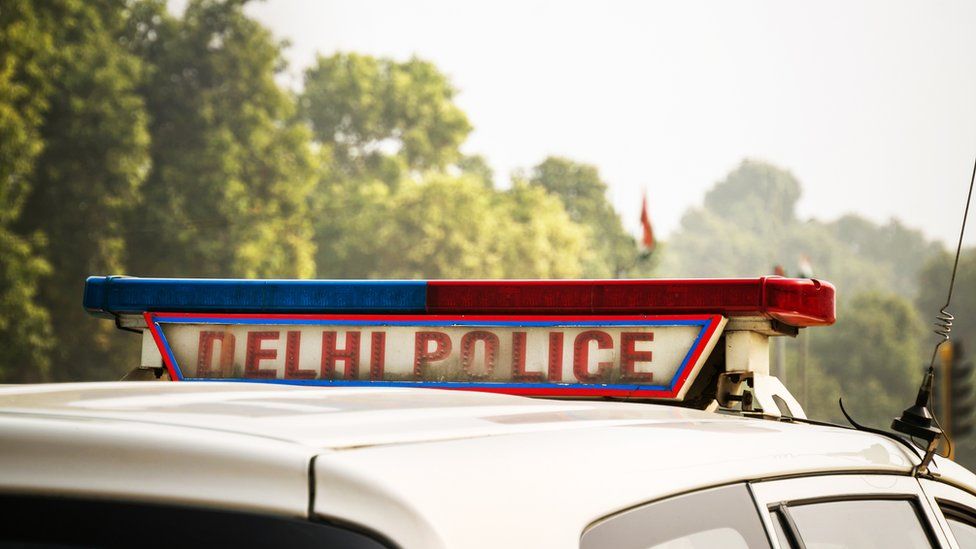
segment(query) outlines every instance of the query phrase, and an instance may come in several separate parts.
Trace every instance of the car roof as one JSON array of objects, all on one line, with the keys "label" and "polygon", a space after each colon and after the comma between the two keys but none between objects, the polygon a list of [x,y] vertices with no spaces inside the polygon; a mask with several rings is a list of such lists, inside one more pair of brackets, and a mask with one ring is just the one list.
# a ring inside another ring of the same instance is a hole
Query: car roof
[{"label": "car roof", "polygon": [[[495,546],[507,542],[530,521],[532,531],[519,532],[517,545],[560,546],[577,542],[583,527],[604,515],[664,496],[737,481],[831,472],[907,474],[918,460],[907,448],[888,438],[849,429],[746,418],[673,406],[623,402],[548,400],[475,392],[401,388],[333,388],[241,383],[114,382],[0,387],[0,435],[14,450],[0,454],[0,489],[93,494],[240,508],[302,516],[313,506],[317,514],[376,528],[403,546]],[[940,462],[957,485],[974,489],[973,476],[950,463]],[[470,521],[493,526],[473,537]]]}]

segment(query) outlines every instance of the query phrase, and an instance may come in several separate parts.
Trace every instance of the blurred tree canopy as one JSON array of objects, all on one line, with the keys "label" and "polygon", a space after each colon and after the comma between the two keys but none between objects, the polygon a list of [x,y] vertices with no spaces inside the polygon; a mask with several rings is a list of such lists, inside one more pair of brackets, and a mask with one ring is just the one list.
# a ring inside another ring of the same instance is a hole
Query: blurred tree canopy
[{"label": "blurred tree canopy", "polygon": [[170,15],[161,4],[152,4],[139,9],[132,45],[147,65],[147,76],[141,88],[150,114],[151,163],[140,201],[133,210],[129,246],[131,255],[130,274],[170,276],[309,277],[315,275],[309,196],[315,186],[316,158],[309,147],[310,133],[294,119],[295,107],[292,97],[273,80],[282,63],[280,47],[267,30],[243,13],[243,2],[196,1],[190,3],[180,20]]},{"label": "blurred tree canopy", "polygon": [[351,53],[338,53],[328,57],[319,56],[315,65],[306,71],[304,89],[299,99],[301,116],[309,123],[318,141],[331,148],[336,167],[347,176],[373,176],[394,184],[407,172],[444,168],[462,157],[459,148],[472,128],[464,112],[453,103],[455,91],[445,76],[431,63],[415,58],[402,62]]},{"label": "blurred tree canopy", "polygon": [[538,187],[558,197],[566,208],[571,220],[588,228],[593,258],[585,264],[584,276],[590,278],[606,278],[622,276],[636,266],[636,241],[623,228],[620,217],[607,198],[607,185],[600,177],[598,171],[594,166],[578,163],[565,158],[549,157],[533,168],[527,179],[528,185]]},{"label": "blurred tree canopy", "polygon": [[52,62],[54,54],[53,20],[47,13],[38,13],[30,0],[11,0],[0,9],[0,144],[0,282],[0,348],[4,349],[0,363],[0,381],[44,379],[48,372],[51,329],[47,310],[37,303],[40,278],[50,273],[49,265],[42,255],[44,244],[43,235],[36,233],[17,234],[12,228],[22,215],[24,203],[31,189],[36,159],[43,149],[44,142],[41,133],[51,87],[46,71]]},{"label": "blurred tree canopy", "polygon": [[747,159],[708,192],[702,208],[692,208],[682,217],[680,229],[670,237],[668,249],[662,254],[660,270],[670,276],[756,276],[772,273],[774,265],[780,265],[792,276],[798,275],[801,258],[808,258],[816,276],[832,282],[838,287],[842,298],[867,291],[888,292],[912,299],[918,294],[918,279],[922,265],[942,249],[939,244],[926,239],[920,231],[908,229],[895,220],[881,226],[855,215],[848,215],[832,222],[798,219],[795,212],[801,189],[799,181],[789,172],[762,162]]},{"label": "blurred tree canopy", "polygon": [[[113,347],[111,327],[93,326],[84,332],[77,328],[88,321],[79,307],[65,307],[65,303],[77,303],[86,276],[94,272],[120,272],[124,267],[124,210],[136,199],[148,166],[146,116],[143,102],[136,89],[142,72],[138,59],[117,44],[128,19],[123,4],[62,1],[32,4],[41,34],[50,41],[47,53],[35,57],[39,76],[47,79],[40,89],[43,95],[43,120],[37,127],[42,145],[30,171],[24,176],[29,189],[14,227],[21,235],[44,235],[45,245],[37,256],[51,267],[43,284],[38,284],[36,305],[52,312],[51,325],[62,342],[49,350],[58,366],[50,371],[56,379],[72,379],[87,375],[100,375]],[[84,359],[76,357],[83,349]]]},{"label": "blurred tree canopy", "polygon": [[[976,249],[967,249],[961,255],[953,292],[952,301],[948,310],[954,317],[951,335],[954,341],[962,342],[964,351],[963,360],[969,362],[976,362],[976,284]],[[945,305],[954,257],[948,252],[943,251],[929,260],[922,269],[919,292],[916,303],[930,329],[935,329],[932,324],[941,308]],[[976,432],[965,437],[956,437],[957,455],[962,462],[971,468],[976,466]],[[926,365],[930,359],[934,344],[939,341],[940,337],[927,330],[923,358]]]},{"label": "blurred tree canopy", "polygon": [[[966,347],[969,360],[976,358],[976,249],[966,249],[961,255],[953,292],[952,303],[948,309],[956,318],[952,330],[952,337],[967,343]],[[933,256],[923,267],[920,276],[920,289],[916,301],[918,309],[924,313],[926,322],[934,322],[938,312],[945,304],[954,256],[945,250]],[[938,341],[939,336],[929,335],[929,341],[933,344]]]},{"label": "blurred tree canopy", "polygon": [[922,377],[923,329],[917,313],[910,302],[896,295],[872,293],[861,293],[847,300],[835,326],[829,329],[804,333],[800,337],[809,337],[812,365],[809,373],[811,402],[806,404],[808,415],[846,424],[837,402],[838,397],[843,397],[847,409],[858,422],[887,429],[892,419],[913,402]]}]

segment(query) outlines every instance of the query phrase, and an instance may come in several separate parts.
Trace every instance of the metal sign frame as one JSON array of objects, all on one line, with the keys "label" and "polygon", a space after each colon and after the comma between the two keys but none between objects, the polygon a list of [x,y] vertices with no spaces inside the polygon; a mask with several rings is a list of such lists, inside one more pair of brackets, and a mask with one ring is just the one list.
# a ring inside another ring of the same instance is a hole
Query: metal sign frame
[{"label": "metal sign frame", "polygon": [[626,326],[698,326],[699,332],[668,385],[506,382],[405,381],[334,379],[244,379],[249,382],[330,386],[373,386],[418,387],[483,391],[532,396],[647,398],[654,399],[681,399],[710,353],[727,321],[722,315],[611,315],[589,316],[485,315],[401,315],[343,314],[253,314],[171,313],[145,312],[144,319],[173,381],[239,381],[225,378],[189,378],[184,376],[165,334],[164,326],[175,324],[251,325],[288,326],[311,325],[464,327],[603,327]]}]

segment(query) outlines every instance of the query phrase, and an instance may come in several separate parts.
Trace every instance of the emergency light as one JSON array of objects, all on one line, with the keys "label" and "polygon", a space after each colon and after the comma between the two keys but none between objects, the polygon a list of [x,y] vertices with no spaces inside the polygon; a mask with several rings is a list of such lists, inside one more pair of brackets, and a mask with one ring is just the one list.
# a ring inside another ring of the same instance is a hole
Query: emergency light
[{"label": "emergency light", "polygon": [[817,280],[774,277],[715,279],[561,280],[436,280],[426,281],[160,279],[107,276],[89,278],[86,283],[83,305],[90,314],[106,317],[147,312],[299,313],[532,314],[558,315],[573,314],[666,314],[711,313],[726,316],[765,317],[796,327],[828,325],[835,321],[835,290],[831,284]]},{"label": "emergency light", "polygon": [[589,396],[682,400],[718,342],[724,337],[727,369],[769,370],[765,339],[769,334],[834,323],[834,287],[827,282],[777,277],[730,279],[572,280],[433,280],[429,281],[148,279],[121,277],[90,277],[86,283],[84,306],[92,315],[115,318],[122,326],[144,330],[143,367],[165,367],[173,380],[237,380],[324,385],[418,386],[489,391],[539,396]]}]

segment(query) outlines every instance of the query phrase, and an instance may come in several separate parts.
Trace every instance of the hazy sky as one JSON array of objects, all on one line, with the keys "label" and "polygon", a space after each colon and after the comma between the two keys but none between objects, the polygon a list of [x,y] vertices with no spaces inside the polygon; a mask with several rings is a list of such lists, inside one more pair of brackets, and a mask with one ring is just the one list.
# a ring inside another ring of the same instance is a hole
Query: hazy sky
[{"label": "hazy sky", "polygon": [[[976,2],[842,2],[740,1],[688,2],[537,1],[361,0],[343,2],[271,0],[250,5],[247,11],[292,44],[286,53],[291,64],[288,82],[300,87],[301,72],[313,62],[317,52],[353,51],[402,59],[415,55],[435,62],[460,91],[457,100],[475,126],[464,150],[486,156],[503,185],[513,169],[532,166],[553,153],[597,165],[610,186],[612,199],[632,230],[637,226],[641,188],[647,187],[655,229],[665,235],[677,227],[682,214],[744,157],[763,159],[791,170],[804,185],[800,216],[830,219],[851,211],[881,222],[893,217],[954,244],[976,147]],[[976,222],[966,242],[976,245]]]}]

